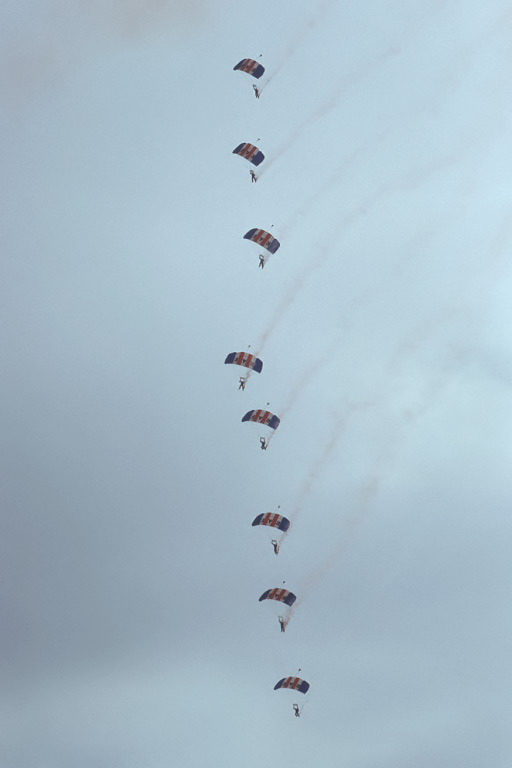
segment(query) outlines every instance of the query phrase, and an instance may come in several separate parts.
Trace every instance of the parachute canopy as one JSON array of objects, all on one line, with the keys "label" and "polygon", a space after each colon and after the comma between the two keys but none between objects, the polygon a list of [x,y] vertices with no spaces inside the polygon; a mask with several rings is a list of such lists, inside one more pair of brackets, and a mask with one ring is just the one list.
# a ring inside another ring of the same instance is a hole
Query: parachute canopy
[{"label": "parachute canopy", "polygon": [[256,146],[249,143],[242,143],[236,147],[233,151],[233,153],[245,158],[254,165],[257,166],[263,161],[265,156],[263,154]]},{"label": "parachute canopy", "polygon": [[290,525],[290,521],[285,517],[276,513],[262,513],[256,517],[252,523],[252,526],[263,525],[277,528],[282,531],[287,531]]},{"label": "parachute canopy", "polygon": [[265,410],[258,409],[249,411],[242,417],[242,422],[250,421],[263,424],[275,430],[279,426],[280,418]]},{"label": "parachute canopy", "polygon": [[258,373],[262,371],[263,364],[261,360],[254,355],[244,352],[237,353],[230,353],[225,360],[225,364],[234,364],[246,367]]},{"label": "parachute canopy", "polygon": [[242,71],[247,73],[258,79],[264,74],[265,68],[261,64],[254,60],[248,58],[240,61],[233,69]]},{"label": "parachute canopy", "polygon": [[279,588],[274,588],[264,592],[259,599],[260,602],[267,599],[272,600],[280,601],[291,607],[296,600],[296,595],[289,591],[285,589]]},{"label": "parachute canopy", "polygon": [[310,686],[307,682],[297,677],[288,677],[282,679],[274,686],[274,690],[281,688],[287,688],[295,690],[305,694],[308,690]]},{"label": "parachute canopy", "polygon": [[269,233],[261,229],[251,229],[244,235],[244,239],[250,240],[260,245],[274,255],[281,245],[279,241]]}]

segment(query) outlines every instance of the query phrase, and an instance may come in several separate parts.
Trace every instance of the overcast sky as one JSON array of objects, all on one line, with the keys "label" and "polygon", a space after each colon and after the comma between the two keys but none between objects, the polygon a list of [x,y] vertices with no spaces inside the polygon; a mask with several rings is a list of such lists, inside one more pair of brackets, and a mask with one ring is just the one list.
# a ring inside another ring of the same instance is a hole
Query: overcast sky
[{"label": "overcast sky", "polygon": [[[512,760],[511,476],[512,448],[512,277],[511,6],[507,0],[341,0],[237,2],[226,0],[5,0],[0,21],[2,196],[2,460],[0,762],[6,768],[248,768],[322,765],[337,768],[510,768]],[[293,523],[276,558],[270,529],[251,527],[254,516],[278,507]],[[223,364],[226,355],[249,347],[263,359],[263,370],[238,391],[239,368]],[[299,598],[286,632],[279,632],[280,604],[257,597],[284,582]],[[266,406],[282,420],[266,452],[258,448],[267,428],[240,421],[245,411]],[[258,247],[242,238],[248,228],[272,229],[282,247],[258,270]],[[255,142],[266,156],[252,185],[247,161],[231,153],[239,142]],[[240,59],[262,57],[261,99],[254,99],[251,76],[232,69]],[[312,686],[306,696],[272,688],[280,678],[298,673]],[[302,717],[294,718],[292,704],[301,697]]]}]

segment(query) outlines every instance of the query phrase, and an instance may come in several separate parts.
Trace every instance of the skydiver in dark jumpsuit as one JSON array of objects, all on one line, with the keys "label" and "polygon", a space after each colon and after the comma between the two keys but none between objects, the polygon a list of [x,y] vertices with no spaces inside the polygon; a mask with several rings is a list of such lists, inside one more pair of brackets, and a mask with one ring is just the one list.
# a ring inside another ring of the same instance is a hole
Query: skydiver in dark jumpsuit
[{"label": "skydiver in dark jumpsuit", "polygon": [[265,265],[265,259],[264,255],[260,254],[259,259],[259,267],[261,267],[263,269]]},{"label": "skydiver in dark jumpsuit", "polygon": [[300,712],[299,707],[297,704],[293,704],[294,712],[296,717],[300,717]]},{"label": "skydiver in dark jumpsuit", "polygon": [[274,547],[274,552],[277,556],[279,551],[279,546],[277,540],[273,539],[272,541],[273,549]]},{"label": "skydiver in dark jumpsuit", "polygon": [[284,633],[286,629],[286,623],[283,617],[279,616],[278,618],[280,626],[281,632]]},{"label": "skydiver in dark jumpsuit", "polygon": [[251,179],[252,182],[257,182],[258,178],[254,170],[250,169]]},{"label": "skydiver in dark jumpsuit", "polygon": [[239,388],[237,389],[241,390],[239,389],[245,390],[245,387],[246,381],[244,377],[240,377],[239,382]]},{"label": "skydiver in dark jumpsuit", "polygon": [[259,98],[260,96],[260,92],[256,85],[253,84],[253,88],[255,93],[256,98]]},{"label": "skydiver in dark jumpsuit", "polygon": [[266,438],[260,437],[260,445],[262,450],[266,450],[267,448]]}]

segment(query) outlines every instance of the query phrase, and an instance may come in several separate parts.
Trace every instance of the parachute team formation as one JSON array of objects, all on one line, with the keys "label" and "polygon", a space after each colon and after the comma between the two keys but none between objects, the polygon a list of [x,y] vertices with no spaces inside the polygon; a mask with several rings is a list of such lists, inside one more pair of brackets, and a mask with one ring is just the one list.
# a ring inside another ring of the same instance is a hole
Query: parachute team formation
[{"label": "parachute team formation", "polygon": [[[237,365],[247,369],[247,373],[239,378],[239,390],[244,391],[251,372],[262,373],[263,362],[257,355],[247,352],[231,352],[225,359],[225,364]],[[263,269],[270,255],[274,255],[280,247],[280,241],[270,233],[262,229],[252,228],[243,237],[259,246],[267,252],[259,255],[259,266]],[[277,511],[270,513],[261,513],[253,521],[251,525],[268,527],[282,533],[281,541],[290,528],[291,521]],[[268,410],[261,408],[247,411],[240,421],[245,422],[253,422],[270,428],[272,437],[280,423],[280,418]],[[259,598],[259,602],[276,601],[290,610],[298,598],[294,593],[283,587],[275,587],[266,590]],[[241,143],[232,152],[246,159],[254,166],[259,166],[266,157],[255,144]],[[305,695],[309,689],[309,683],[295,675],[280,679],[274,686],[274,690],[288,689]],[[233,69],[246,73],[259,80],[265,72],[265,68],[254,59],[243,59]],[[286,617],[278,616],[280,631],[284,633],[291,616],[290,614]],[[260,440],[260,449],[267,450],[271,437],[262,436]],[[271,542],[275,555],[279,555],[280,543],[274,537]],[[296,702],[292,704],[295,717],[300,717],[302,709]],[[251,182],[256,182],[259,178],[251,167],[250,172]],[[256,98],[260,98],[262,88],[253,85]]]}]

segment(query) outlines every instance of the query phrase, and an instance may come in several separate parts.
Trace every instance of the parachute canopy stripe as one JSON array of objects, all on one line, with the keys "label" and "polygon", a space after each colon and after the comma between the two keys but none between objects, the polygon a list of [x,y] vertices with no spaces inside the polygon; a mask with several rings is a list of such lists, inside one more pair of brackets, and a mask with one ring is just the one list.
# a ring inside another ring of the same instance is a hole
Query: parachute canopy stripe
[{"label": "parachute canopy stripe", "polygon": [[282,531],[287,531],[290,525],[290,521],[283,516],[276,513],[262,513],[256,517],[252,523],[252,526],[263,525],[277,528]]},{"label": "parachute canopy stripe", "polygon": [[260,602],[267,599],[282,602],[291,607],[296,600],[296,596],[291,592],[285,589],[279,588],[274,588],[264,592],[259,599]]},{"label": "parachute canopy stripe", "polygon": [[274,686],[274,690],[281,688],[287,688],[295,690],[305,694],[308,690],[310,686],[307,682],[296,677],[288,677],[282,679]]},{"label": "parachute canopy stripe", "polygon": [[250,421],[263,424],[275,430],[279,426],[280,420],[279,418],[268,411],[260,409],[252,410],[247,412],[242,419],[242,422]]},{"label": "parachute canopy stripe", "polygon": [[242,143],[233,150],[233,154],[237,154],[246,159],[254,165],[257,166],[263,161],[265,156],[263,154],[257,147],[249,143]]},{"label": "parachute canopy stripe", "polygon": [[244,235],[244,239],[250,240],[260,245],[274,255],[281,245],[279,241],[269,233],[261,229],[251,229]]},{"label": "parachute canopy stripe", "polygon": [[258,373],[262,371],[263,364],[261,360],[254,355],[244,352],[237,353],[230,353],[225,360],[225,364],[234,364],[246,367]]},{"label": "parachute canopy stripe", "polygon": [[254,60],[248,58],[240,61],[233,69],[242,71],[247,73],[258,79],[264,74],[265,68],[261,64]]}]

